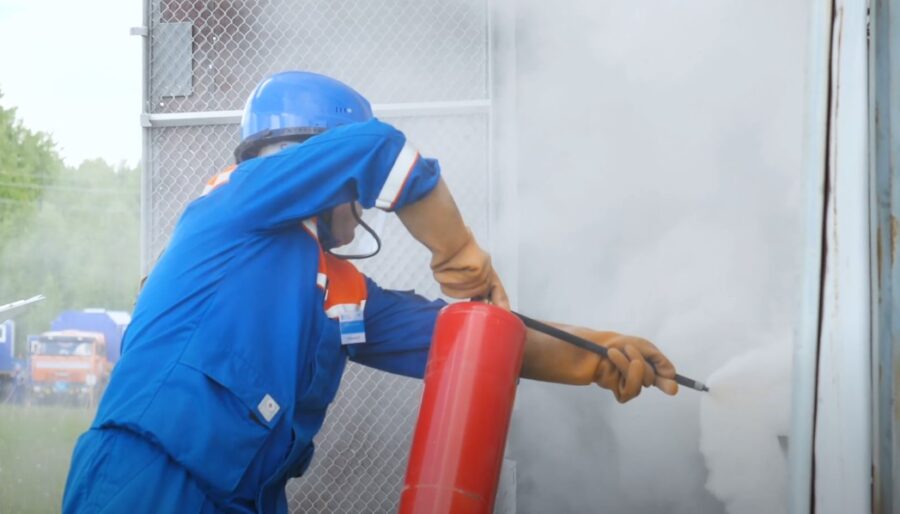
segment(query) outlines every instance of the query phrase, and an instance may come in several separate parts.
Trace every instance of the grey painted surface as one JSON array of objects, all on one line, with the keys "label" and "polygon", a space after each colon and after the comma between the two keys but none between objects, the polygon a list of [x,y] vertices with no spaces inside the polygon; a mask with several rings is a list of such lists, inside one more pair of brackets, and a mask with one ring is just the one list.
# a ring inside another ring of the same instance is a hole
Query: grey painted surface
[{"label": "grey painted surface", "polygon": [[873,511],[880,513],[900,513],[900,480],[895,479],[900,455],[900,413],[897,409],[897,393],[900,388],[900,316],[900,262],[898,258],[900,222],[900,146],[900,70],[897,65],[900,48],[900,4],[893,0],[874,0],[871,7],[870,72],[870,168],[872,173],[873,267],[873,306],[874,310],[873,345],[874,435],[873,448],[874,472]]}]

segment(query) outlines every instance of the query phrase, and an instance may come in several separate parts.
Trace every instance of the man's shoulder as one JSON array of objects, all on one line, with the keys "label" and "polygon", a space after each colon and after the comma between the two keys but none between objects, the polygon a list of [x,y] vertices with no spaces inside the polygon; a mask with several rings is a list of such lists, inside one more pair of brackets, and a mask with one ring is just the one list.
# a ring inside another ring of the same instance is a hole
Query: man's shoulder
[{"label": "man's shoulder", "polygon": [[374,118],[368,121],[348,124],[331,129],[314,139],[309,141],[310,143],[352,139],[357,139],[362,140],[370,138],[374,138],[405,139],[404,134],[392,125]]}]

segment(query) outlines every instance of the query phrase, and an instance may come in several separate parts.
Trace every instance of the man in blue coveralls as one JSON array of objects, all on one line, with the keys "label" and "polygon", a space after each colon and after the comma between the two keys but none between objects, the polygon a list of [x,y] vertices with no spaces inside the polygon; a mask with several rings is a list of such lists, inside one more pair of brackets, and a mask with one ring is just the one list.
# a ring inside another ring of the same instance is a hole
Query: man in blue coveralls
[{"label": "man in blue coveralls", "polygon": [[[468,231],[434,160],[421,157],[401,132],[373,117],[369,103],[353,89],[333,79],[308,72],[283,72],[265,79],[249,97],[242,120],[242,141],[236,151],[237,165],[212,179],[203,195],[188,205],[176,226],[168,246],[145,283],[123,342],[123,351],[91,427],[75,446],[63,503],[65,513],[286,513],[286,481],[303,473],[312,459],[314,438],[335,395],[347,359],[393,373],[422,378],[436,315],[445,303],[382,288],[328,251],[352,241],[361,208],[376,208],[396,213],[408,231],[432,252],[431,270],[444,293],[455,298],[482,297],[508,309],[506,294],[488,256]],[[596,384],[612,390],[619,402],[629,401],[650,385],[675,395],[674,366],[650,342],[637,337],[561,326],[609,348],[609,358],[601,358],[534,331],[528,331],[522,377],[571,384]]]}]

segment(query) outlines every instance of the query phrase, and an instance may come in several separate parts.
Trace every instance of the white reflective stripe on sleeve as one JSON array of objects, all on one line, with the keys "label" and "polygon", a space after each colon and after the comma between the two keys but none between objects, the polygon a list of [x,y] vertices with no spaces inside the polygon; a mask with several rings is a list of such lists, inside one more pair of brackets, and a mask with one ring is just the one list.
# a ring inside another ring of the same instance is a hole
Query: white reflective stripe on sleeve
[{"label": "white reflective stripe on sleeve", "polygon": [[326,316],[332,319],[338,319],[342,316],[351,316],[358,313],[364,312],[366,300],[362,300],[360,304],[338,304],[332,306],[325,311]]},{"label": "white reflective stripe on sleeve", "polygon": [[414,165],[419,158],[419,152],[407,142],[400,151],[380,193],[376,201],[376,207],[386,210],[389,210],[393,208]]},{"label": "white reflective stripe on sleeve", "polygon": [[317,286],[323,289],[325,289],[327,284],[327,276],[323,273],[317,273]]}]

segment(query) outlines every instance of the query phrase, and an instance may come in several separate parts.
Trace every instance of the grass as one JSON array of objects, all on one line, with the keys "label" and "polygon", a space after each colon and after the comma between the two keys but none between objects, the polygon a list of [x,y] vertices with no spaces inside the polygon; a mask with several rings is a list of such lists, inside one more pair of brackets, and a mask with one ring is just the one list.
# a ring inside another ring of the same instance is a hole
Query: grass
[{"label": "grass", "polygon": [[39,514],[59,512],[71,455],[77,437],[87,429],[93,417],[94,411],[82,408],[58,406],[25,406],[0,404],[0,514]]}]

